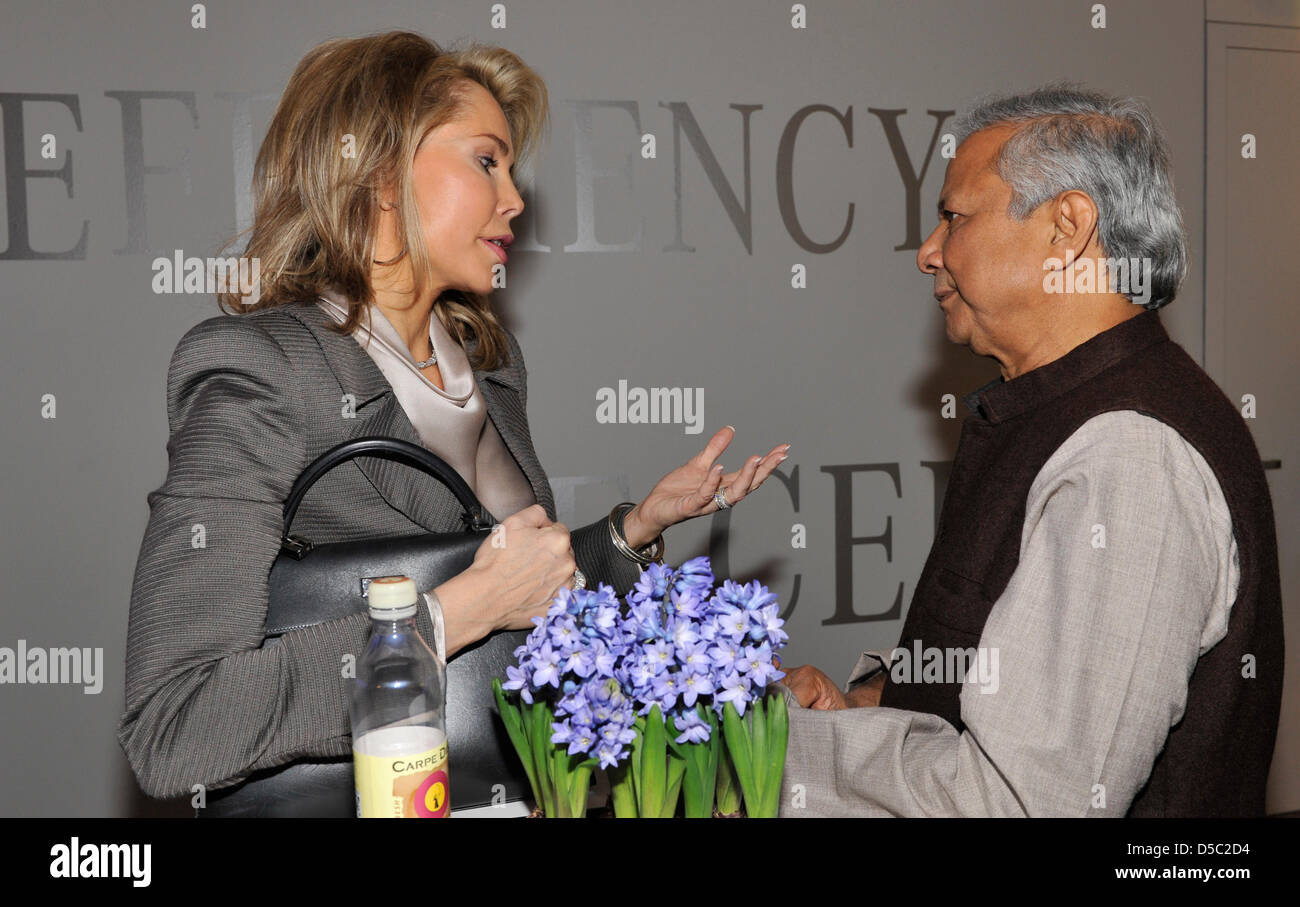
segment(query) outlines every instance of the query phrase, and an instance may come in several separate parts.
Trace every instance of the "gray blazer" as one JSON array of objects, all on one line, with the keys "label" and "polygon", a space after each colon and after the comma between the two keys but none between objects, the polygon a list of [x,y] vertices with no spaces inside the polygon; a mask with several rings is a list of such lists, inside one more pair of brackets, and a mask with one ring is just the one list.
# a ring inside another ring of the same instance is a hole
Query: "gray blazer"
[{"label": "gray blazer", "polygon": [[[310,757],[341,757],[351,753],[343,656],[361,654],[368,634],[369,618],[362,613],[288,633],[280,645],[262,648],[269,571],[279,549],[283,505],[294,480],[308,463],[337,443],[365,435],[384,435],[422,443],[384,376],[355,339],[331,331],[329,318],[310,302],[243,315],[216,316],[195,326],[179,341],[168,371],[169,465],[165,483],[147,496],[150,514],[133,581],[126,658],[125,708],[116,734],[143,790],[152,797],[190,796],[198,784],[210,790],[233,785],[254,771]],[[367,457],[333,469],[305,496],[293,529],[320,543],[458,529],[460,507],[446,488],[407,466]],[[490,417],[551,519],[555,518],[553,496],[532,444],[526,412],[526,370],[516,339],[509,335],[509,362],[497,370],[475,372]],[[614,549],[604,519],[571,532],[576,561],[591,583],[608,582],[622,595],[637,581],[638,568]],[[419,630],[429,640],[434,630],[425,608],[419,609]]]}]

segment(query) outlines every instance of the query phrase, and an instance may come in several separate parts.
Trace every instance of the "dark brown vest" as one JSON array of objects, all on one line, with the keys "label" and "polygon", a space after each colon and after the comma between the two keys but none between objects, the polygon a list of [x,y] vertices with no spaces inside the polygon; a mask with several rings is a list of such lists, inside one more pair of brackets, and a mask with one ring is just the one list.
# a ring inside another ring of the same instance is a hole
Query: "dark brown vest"
[{"label": "dark brown vest", "polygon": [[[994,382],[965,398],[975,415],[965,420],[934,541],[903,626],[899,647],[976,647],[989,614],[1017,567],[1028,492],[1035,477],[1057,448],[1088,419],[1111,410],[1136,410],[1170,425],[1207,460],[1223,490],[1239,550],[1241,577],[1226,636],[1200,658],[1191,677],[1184,717],[1170,732],[1147,783],[1130,805],[1129,816],[1262,816],[1265,786],[1279,718],[1284,658],[1277,545],[1271,501],[1255,443],[1238,411],[1208,375],[1167,335],[1155,311],[1146,311],[1096,336],[1055,361],[1006,382]],[[963,731],[959,703],[960,683],[893,683],[887,678],[880,705],[936,714]],[[1255,678],[1242,678],[1245,655],[1255,656]]]}]

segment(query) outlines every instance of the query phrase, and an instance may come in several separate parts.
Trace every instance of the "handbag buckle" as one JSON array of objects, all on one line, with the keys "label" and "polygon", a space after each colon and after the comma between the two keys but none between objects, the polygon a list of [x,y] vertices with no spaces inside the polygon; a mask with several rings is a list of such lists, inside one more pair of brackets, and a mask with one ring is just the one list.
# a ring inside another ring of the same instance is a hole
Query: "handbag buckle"
[{"label": "handbag buckle", "polygon": [[282,538],[281,550],[292,557],[296,560],[302,560],[313,548],[313,544],[308,540],[291,534],[287,534]]},{"label": "handbag buckle", "polygon": [[472,532],[482,532],[489,531],[494,524],[486,512],[481,506],[472,511],[466,511],[461,514],[461,519],[467,529]]}]

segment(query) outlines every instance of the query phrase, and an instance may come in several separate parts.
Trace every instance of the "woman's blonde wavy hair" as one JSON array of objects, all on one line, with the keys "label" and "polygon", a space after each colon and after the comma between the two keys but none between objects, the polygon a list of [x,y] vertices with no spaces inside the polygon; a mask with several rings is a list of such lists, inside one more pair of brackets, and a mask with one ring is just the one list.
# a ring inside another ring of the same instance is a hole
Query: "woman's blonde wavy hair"
[{"label": "woman's blonde wavy hair", "polygon": [[[518,56],[502,48],[476,44],[446,51],[416,33],[396,31],[366,37],[330,40],[309,51],[298,64],[283,93],[256,160],[253,182],[256,215],[244,256],[259,260],[260,296],[249,303],[234,290],[217,294],[221,308],[239,314],[316,299],[329,288],[350,300],[346,323],[331,326],[345,335],[355,330],[374,295],[370,277],[382,189],[394,186],[403,241],[411,259],[414,293],[418,296],[427,285],[431,268],[411,181],[414,154],[428,131],[455,119],[465,108],[467,82],[480,83],[496,99],[507,119],[521,183],[525,182],[549,114],[545,83]],[[460,339],[475,369],[497,369],[507,358],[506,334],[484,296],[449,288],[435,302],[434,311],[448,331]]]}]

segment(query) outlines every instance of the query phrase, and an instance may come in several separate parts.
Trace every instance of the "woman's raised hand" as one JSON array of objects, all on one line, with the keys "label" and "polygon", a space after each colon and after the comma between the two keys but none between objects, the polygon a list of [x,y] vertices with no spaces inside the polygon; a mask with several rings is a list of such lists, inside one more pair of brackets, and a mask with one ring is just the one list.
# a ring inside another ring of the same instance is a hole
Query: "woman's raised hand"
[{"label": "woman's raised hand", "polygon": [[571,548],[569,531],[563,524],[550,522],[542,505],[533,505],[507,518],[494,528],[478,549],[471,567],[434,589],[443,607],[448,655],[496,630],[532,628],[531,619],[545,614],[560,588],[571,587],[577,565]]},{"label": "woman's raised hand", "polygon": [[719,508],[715,501],[715,493],[721,490],[728,506],[735,505],[764,481],[787,455],[790,444],[779,444],[764,456],[751,456],[740,470],[724,474],[724,467],[716,462],[734,438],[735,428],[726,426],[715,434],[701,452],[662,478],[641,503],[628,512],[624,520],[624,536],[633,548],[640,548],[651,543],[665,528],[688,519],[717,512]]}]

